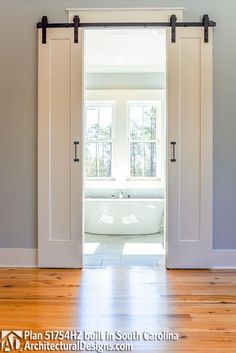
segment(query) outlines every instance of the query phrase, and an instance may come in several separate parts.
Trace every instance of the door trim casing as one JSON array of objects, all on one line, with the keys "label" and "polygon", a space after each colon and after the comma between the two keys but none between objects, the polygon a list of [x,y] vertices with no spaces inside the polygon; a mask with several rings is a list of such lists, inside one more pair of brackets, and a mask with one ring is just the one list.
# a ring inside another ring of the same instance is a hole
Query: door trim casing
[{"label": "door trim casing", "polygon": [[81,22],[91,22],[93,23],[110,22],[169,22],[171,15],[176,15],[178,21],[183,21],[184,13],[184,7],[154,7],[150,8],[66,8],[68,23],[72,22],[75,15],[79,16]]}]

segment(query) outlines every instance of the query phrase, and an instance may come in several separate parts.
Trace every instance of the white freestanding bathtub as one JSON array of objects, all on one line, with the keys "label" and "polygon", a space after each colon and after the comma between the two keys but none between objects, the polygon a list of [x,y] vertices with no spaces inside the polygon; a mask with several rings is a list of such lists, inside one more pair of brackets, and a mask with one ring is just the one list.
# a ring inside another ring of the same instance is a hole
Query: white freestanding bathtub
[{"label": "white freestanding bathtub", "polygon": [[159,232],[164,210],[164,199],[133,199],[125,198],[121,199],[85,198],[85,232],[96,234],[122,235],[133,234],[153,234]]}]

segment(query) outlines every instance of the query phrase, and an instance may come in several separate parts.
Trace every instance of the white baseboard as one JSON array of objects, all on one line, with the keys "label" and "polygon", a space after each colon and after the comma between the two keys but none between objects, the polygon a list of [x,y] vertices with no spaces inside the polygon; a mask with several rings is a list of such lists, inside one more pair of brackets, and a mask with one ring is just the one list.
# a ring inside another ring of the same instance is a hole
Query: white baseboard
[{"label": "white baseboard", "polygon": [[[13,248],[0,248],[0,267],[38,267],[37,249]],[[212,253],[212,269],[236,269],[236,250],[218,250],[214,249]]]},{"label": "white baseboard", "polygon": [[37,257],[37,249],[13,248],[0,248],[0,267],[37,267],[38,262]]},{"label": "white baseboard", "polygon": [[235,269],[236,267],[236,250],[219,250],[215,249],[213,250],[212,263],[212,268],[225,269]]}]

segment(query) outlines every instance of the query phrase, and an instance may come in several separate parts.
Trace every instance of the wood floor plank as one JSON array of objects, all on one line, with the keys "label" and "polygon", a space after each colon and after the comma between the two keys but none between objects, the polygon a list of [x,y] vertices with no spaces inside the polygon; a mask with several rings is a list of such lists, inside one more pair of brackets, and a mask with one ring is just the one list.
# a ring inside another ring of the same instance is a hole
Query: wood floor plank
[{"label": "wood floor plank", "polygon": [[159,332],[164,330],[178,331],[180,338],[177,342],[149,341],[134,341],[134,352],[191,353],[236,353],[236,271],[176,270],[168,271],[157,269],[153,267],[130,267],[124,268],[106,267],[104,268],[88,268],[83,270],[37,269],[0,269],[0,330],[22,329],[35,330],[41,332],[48,329],[61,330],[79,329],[92,331],[99,330],[121,331],[128,332],[135,330]]}]

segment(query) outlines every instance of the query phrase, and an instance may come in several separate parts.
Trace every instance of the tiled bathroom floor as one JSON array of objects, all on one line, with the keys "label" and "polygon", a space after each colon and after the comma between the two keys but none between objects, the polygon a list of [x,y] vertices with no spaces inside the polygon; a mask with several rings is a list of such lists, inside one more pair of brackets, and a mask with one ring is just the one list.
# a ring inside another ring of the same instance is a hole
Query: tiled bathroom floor
[{"label": "tiled bathroom floor", "polygon": [[151,235],[98,235],[85,233],[84,260],[84,266],[157,266],[164,267],[164,234],[160,233]]}]

